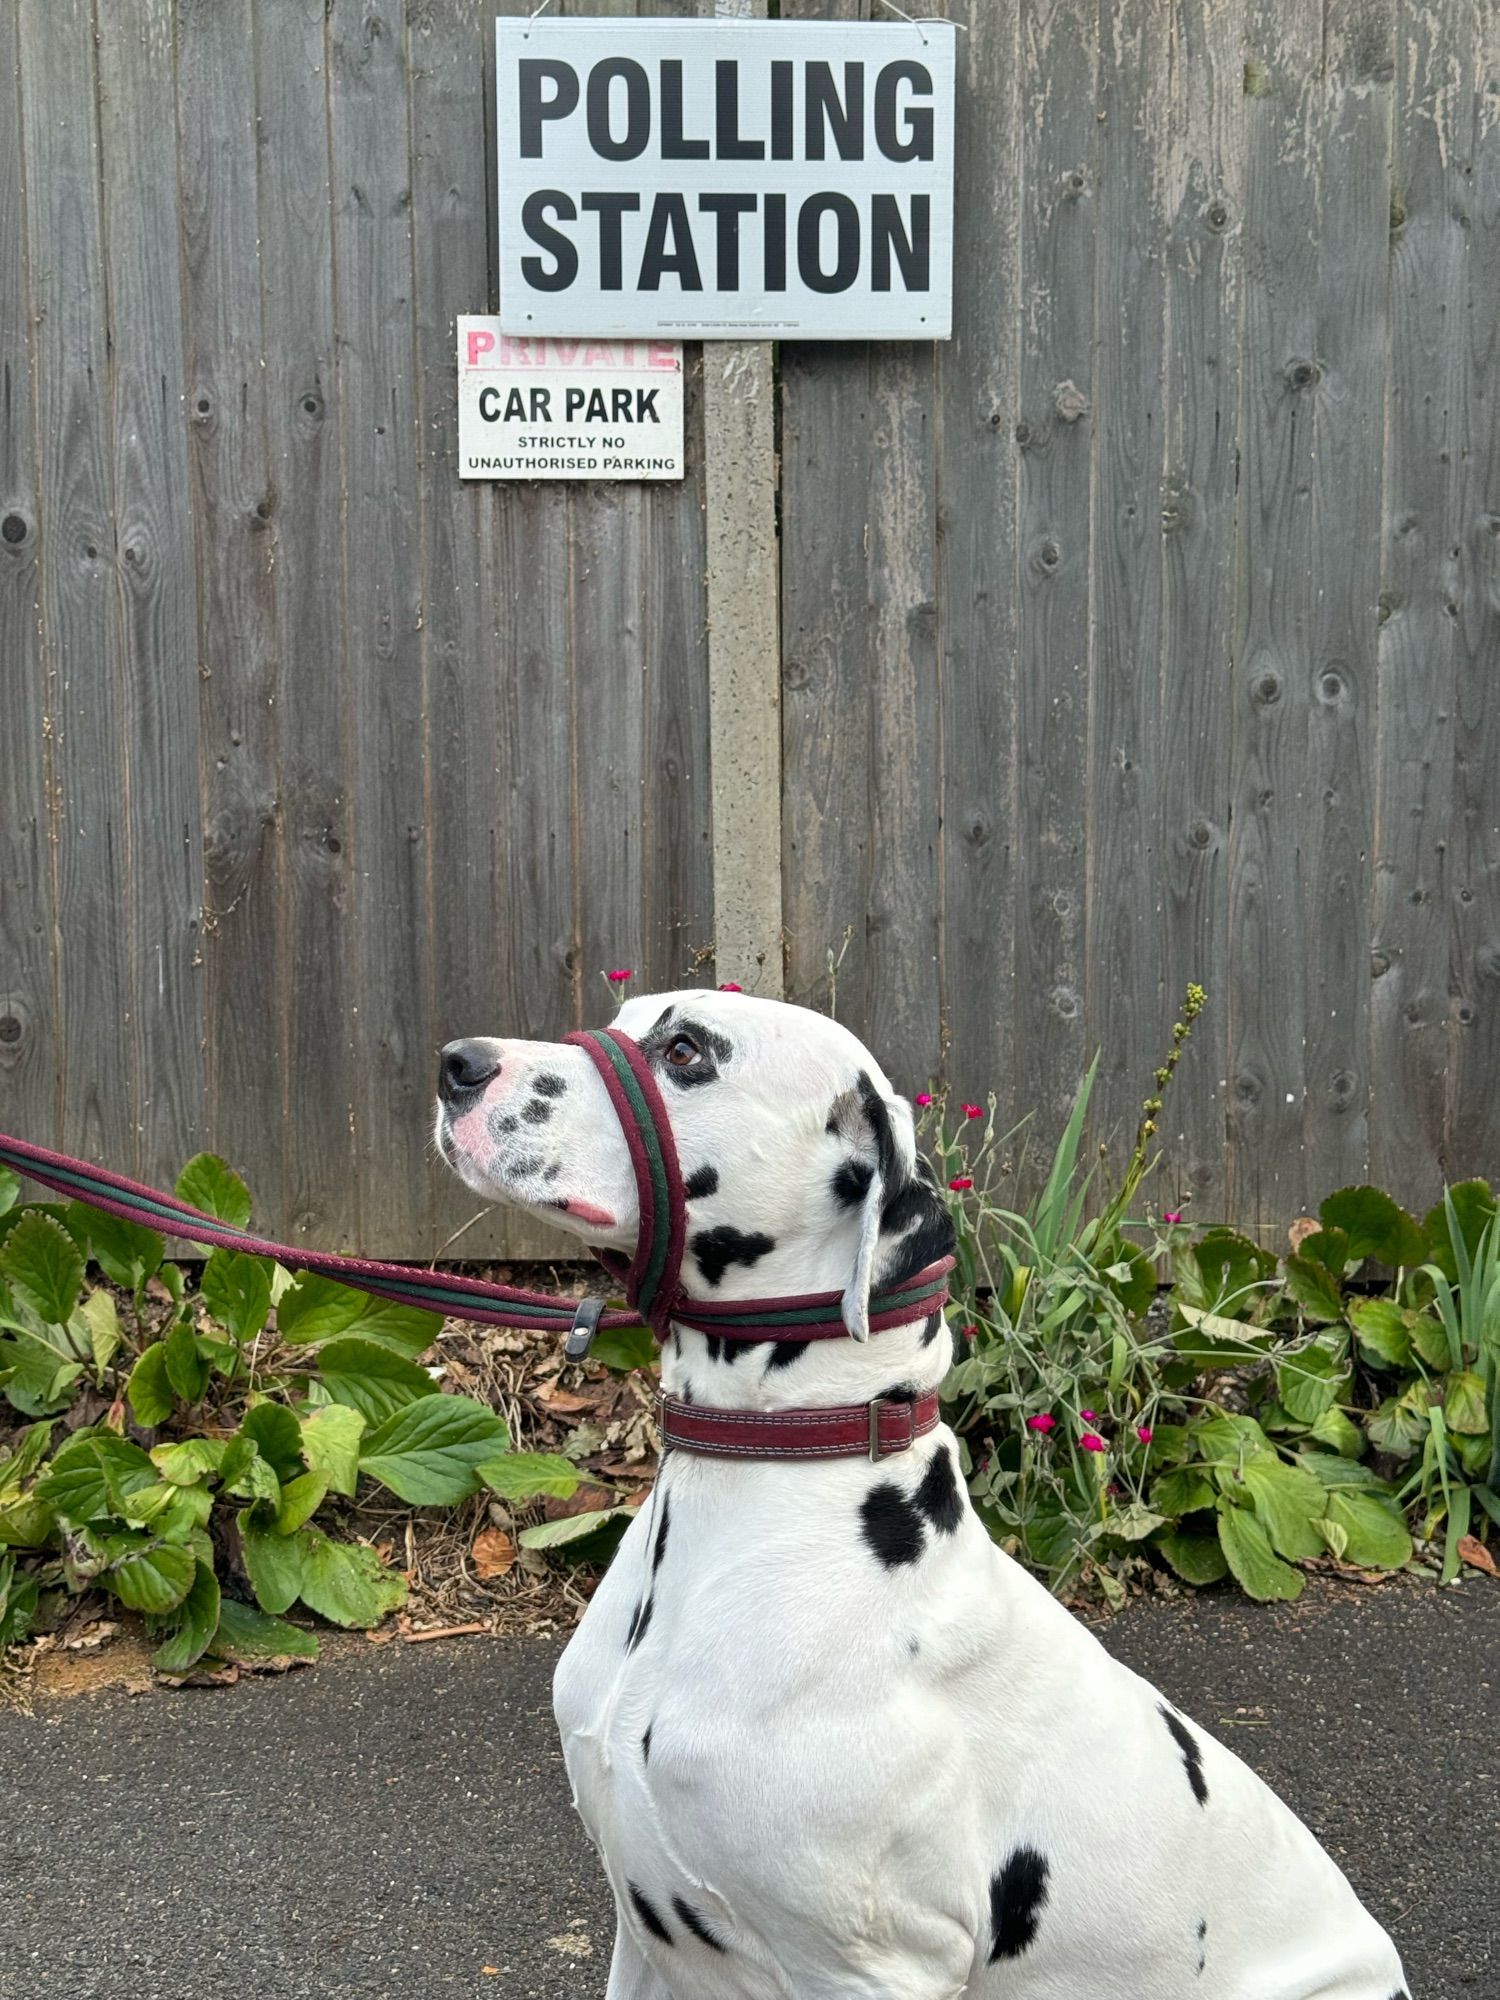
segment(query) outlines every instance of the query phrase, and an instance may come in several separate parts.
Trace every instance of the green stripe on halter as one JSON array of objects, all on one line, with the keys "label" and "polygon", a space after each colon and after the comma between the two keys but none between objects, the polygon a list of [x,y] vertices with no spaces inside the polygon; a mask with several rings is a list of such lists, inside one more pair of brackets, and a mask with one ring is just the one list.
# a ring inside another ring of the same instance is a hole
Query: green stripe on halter
[{"label": "green stripe on halter", "polygon": [[592,1038],[604,1049],[628,1099],[646,1155],[653,1196],[652,1239],[650,1252],[634,1304],[644,1322],[650,1323],[669,1252],[672,1219],[665,1163],[655,1123],[625,1051],[608,1035],[595,1030]]}]

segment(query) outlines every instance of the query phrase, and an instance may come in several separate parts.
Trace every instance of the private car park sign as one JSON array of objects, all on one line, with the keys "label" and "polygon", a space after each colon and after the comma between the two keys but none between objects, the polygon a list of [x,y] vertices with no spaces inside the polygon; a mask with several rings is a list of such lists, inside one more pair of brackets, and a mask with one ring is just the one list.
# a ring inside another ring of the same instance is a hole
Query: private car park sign
[{"label": "private car park sign", "polygon": [[954,28],[938,22],[883,25],[702,20],[501,18],[497,23],[500,326],[509,334],[683,338],[946,339],[951,323]]},{"label": "private car park sign", "polygon": [[662,340],[507,336],[493,317],[458,317],[458,395],[460,476],[467,479],[669,480],[683,477],[683,380],[681,347]]}]

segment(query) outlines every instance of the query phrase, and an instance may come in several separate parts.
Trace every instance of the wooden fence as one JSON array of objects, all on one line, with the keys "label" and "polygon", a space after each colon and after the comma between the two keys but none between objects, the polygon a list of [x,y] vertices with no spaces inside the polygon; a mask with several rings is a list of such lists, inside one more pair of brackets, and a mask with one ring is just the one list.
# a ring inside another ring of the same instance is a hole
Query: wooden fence
[{"label": "wooden fence", "polygon": [[[1189,978],[1211,997],[1160,1130],[1192,1212],[1277,1228],[1333,1186],[1372,1173],[1411,1202],[1500,1158],[1500,11],[1476,0],[952,0],[960,23],[956,337],[944,346],[785,345],[779,353],[783,939],[763,940],[765,988],[822,1001],[838,953],[837,1006],[910,1090],[939,1075],[1051,1134],[1094,1048],[1104,1048],[1101,1131],[1132,1122]],[[0,32],[0,1125],[160,1179],[206,1144],[246,1171],[266,1226],[330,1246],[428,1255],[472,1209],[425,1147],[435,1048],[455,1032],[553,1033],[608,1012],[603,967],[634,965],[641,985],[714,978],[716,867],[766,824],[731,811],[733,741],[716,734],[710,576],[733,560],[704,470],[704,360],[689,366],[689,478],[679,487],[461,486],[456,475],[453,316],[494,305],[488,0],[8,0]],[[883,14],[877,5],[784,3],[783,17]],[[695,4],[592,5],[563,10],[692,14]]]}]

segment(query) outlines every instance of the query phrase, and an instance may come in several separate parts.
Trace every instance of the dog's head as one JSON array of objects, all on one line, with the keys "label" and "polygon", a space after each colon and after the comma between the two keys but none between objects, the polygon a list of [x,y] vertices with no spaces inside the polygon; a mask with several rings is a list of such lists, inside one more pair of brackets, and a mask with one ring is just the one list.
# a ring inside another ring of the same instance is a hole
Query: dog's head
[{"label": "dog's head", "polygon": [[[687,1194],[687,1248],[681,1276],[691,1297],[732,1297],[843,1289],[845,1322],[858,1340],[867,1336],[870,1291],[916,1272],[953,1248],[952,1219],[915,1144],[912,1113],[856,1038],[840,1025],[801,1007],[742,994],[689,990],[629,1000],[613,1024],[637,1042],[656,1077],[667,1108]],[[633,1252],[640,1216],[628,1145],[592,1059],[577,1045],[486,1038],[452,1043],[442,1052],[436,1137],[444,1157],[475,1193],[561,1222],[596,1247]]]}]

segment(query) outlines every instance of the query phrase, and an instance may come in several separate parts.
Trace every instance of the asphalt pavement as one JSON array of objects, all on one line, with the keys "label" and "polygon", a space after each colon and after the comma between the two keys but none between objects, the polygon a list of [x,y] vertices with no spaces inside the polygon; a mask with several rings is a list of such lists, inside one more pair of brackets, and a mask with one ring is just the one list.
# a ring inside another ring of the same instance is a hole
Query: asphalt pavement
[{"label": "asphalt pavement", "polygon": [[[613,1924],[597,1865],[573,1815],[550,1717],[549,1680],[559,1642],[474,1640],[416,1645],[346,1642],[316,1669],[221,1689],[41,1698],[33,1715],[0,1711],[0,2000],[433,2000],[503,1994],[506,2000],[602,2000]],[[1106,1627],[1106,1643],[1260,1771],[1313,1826],[1402,1945],[1414,2000],[1500,2000],[1495,1944],[1500,1812],[1500,1586],[1475,1578],[1447,1594],[1406,1582],[1377,1589],[1318,1585],[1296,1606],[1255,1607],[1224,1593],[1133,1606]]]}]

